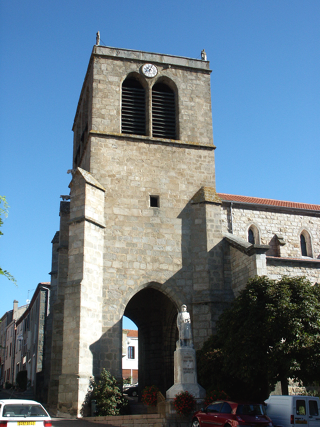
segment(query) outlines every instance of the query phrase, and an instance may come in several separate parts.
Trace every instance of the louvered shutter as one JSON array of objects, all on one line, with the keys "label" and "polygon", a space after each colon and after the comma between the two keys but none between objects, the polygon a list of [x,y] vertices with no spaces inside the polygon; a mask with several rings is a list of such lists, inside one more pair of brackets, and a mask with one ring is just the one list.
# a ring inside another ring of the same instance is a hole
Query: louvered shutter
[{"label": "louvered shutter", "polygon": [[146,135],[145,91],[139,82],[134,79],[130,78],[125,80],[122,86],[122,121],[121,125],[122,133],[131,134],[142,135]]},{"label": "louvered shutter", "polygon": [[176,124],[175,101],[175,95],[173,91],[165,84],[160,83],[153,86],[152,93],[152,136],[161,138],[170,139],[176,139]]}]

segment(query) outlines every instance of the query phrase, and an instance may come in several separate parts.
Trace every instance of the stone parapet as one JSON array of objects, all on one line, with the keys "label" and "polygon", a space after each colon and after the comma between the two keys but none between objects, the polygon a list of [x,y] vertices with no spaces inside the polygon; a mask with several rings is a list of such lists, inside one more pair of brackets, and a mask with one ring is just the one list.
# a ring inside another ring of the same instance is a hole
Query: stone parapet
[{"label": "stone parapet", "polygon": [[169,68],[173,66],[196,69],[200,71],[207,72],[211,72],[208,61],[184,57],[165,54],[161,54],[148,52],[137,50],[130,50],[121,48],[117,48],[104,46],[94,46],[92,54],[113,59],[143,62],[151,62],[159,64],[166,64],[170,66]]}]

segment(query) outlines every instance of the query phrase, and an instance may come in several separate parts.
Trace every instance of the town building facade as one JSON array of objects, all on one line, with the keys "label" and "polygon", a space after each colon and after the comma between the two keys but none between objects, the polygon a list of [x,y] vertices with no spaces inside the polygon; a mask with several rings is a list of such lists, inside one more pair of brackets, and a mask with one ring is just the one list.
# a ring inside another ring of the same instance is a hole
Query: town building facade
[{"label": "town building facade", "polygon": [[24,306],[18,307],[18,301],[14,301],[12,310],[6,313],[1,319],[0,328],[1,350],[1,384],[3,388],[17,386],[17,374],[24,370],[28,387],[39,400],[43,400],[47,398],[48,379],[44,376],[45,350],[45,339],[47,327],[47,319],[50,309],[50,283],[46,282],[39,283],[30,301]]},{"label": "town building facade", "polygon": [[1,387],[5,387],[5,384],[7,380],[8,374],[5,369],[5,363],[7,352],[7,328],[10,323],[11,323],[13,315],[13,310],[9,310],[1,317],[0,326],[0,359],[1,363],[0,378],[0,383]]},{"label": "town building facade", "polygon": [[139,355],[138,346],[138,330],[133,330],[123,329],[122,334],[123,337],[122,342],[122,376],[123,380],[129,380],[129,384],[134,384],[138,383],[138,353]]},{"label": "town building facade", "polygon": [[46,393],[44,389],[46,382],[44,376],[44,361],[45,341],[46,323],[50,308],[50,283],[46,282],[40,282],[37,286],[29,304],[23,314],[16,320],[15,327],[15,344],[14,367],[14,382],[16,382],[17,373],[21,371],[26,371],[28,382],[28,387],[32,389],[34,395],[40,400],[46,399]]},{"label": "town building facade", "polygon": [[74,121],[73,163],[71,173],[70,194],[63,197],[60,207],[60,229],[52,241],[52,308],[51,345],[47,348],[51,356],[50,367],[49,402],[53,410],[74,415],[83,414],[83,406],[91,377],[99,377],[102,368],[109,370],[117,379],[122,380],[122,316],[130,317],[139,328],[139,387],[156,384],[163,393],[173,385],[173,358],[177,337],[176,317],[180,306],[186,303],[192,319],[193,341],[197,350],[214,331],[216,320],[244,286],[250,277],[263,274],[276,278],[282,275],[306,275],[313,283],[319,281],[320,261],[320,206],[289,203],[217,193],[215,185],[215,166],[211,111],[210,70],[205,54],[202,60],[113,48],[97,45],[93,49],[84,81]]},{"label": "town building facade", "polygon": [[8,386],[8,387],[12,386],[15,382],[15,365],[16,343],[16,322],[19,317],[24,313],[27,308],[27,304],[18,308],[18,301],[14,300],[13,305],[13,310],[5,314],[3,329],[2,330],[4,339],[3,343],[4,351],[3,375],[2,380],[4,387]]}]

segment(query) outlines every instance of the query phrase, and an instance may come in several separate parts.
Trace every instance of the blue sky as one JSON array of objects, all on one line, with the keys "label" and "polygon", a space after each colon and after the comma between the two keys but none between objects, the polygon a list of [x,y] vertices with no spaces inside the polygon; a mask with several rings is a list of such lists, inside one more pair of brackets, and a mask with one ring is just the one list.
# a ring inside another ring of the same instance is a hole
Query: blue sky
[{"label": "blue sky", "polygon": [[59,226],[59,196],[68,193],[69,176],[66,171],[72,167],[72,124],[82,84],[97,31],[101,33],[102,45],[199,58],[202,48],[206,50],[212,71],[211,79],[213,128],[216,151],[216,184],[219,192],[319,204],[320,112],[320,0],[161,0],[146,1],[72,0],[39,1],[1,0],[0,5],[0,83],[1,87],[0,140],[0,194],[6,196],[10,207],[9,215],[2,228],[4,234],[0,241],[0,265],[16,276],[18,287],[0,276],[1,295],[0,315],[11,309],[14,298],[22,306],[40,281],[50,281],[51,259],[51,241]]}]

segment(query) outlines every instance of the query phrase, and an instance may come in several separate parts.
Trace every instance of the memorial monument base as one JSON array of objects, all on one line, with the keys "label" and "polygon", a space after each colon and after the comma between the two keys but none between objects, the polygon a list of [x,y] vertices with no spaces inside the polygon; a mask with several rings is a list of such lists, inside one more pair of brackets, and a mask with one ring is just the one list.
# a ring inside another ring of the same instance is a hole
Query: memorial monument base
[{"label": "memorial monument base", "polygon": [[206,394],[205,389],[197,383],[196,362],[196,355],[195,350],[191,347],[178,347],[174,353],[174,385],[166,391],[166,399],[173,399],[178,393],[182,392],[187,391],[191,394],[197,399],[204,399]]}]

